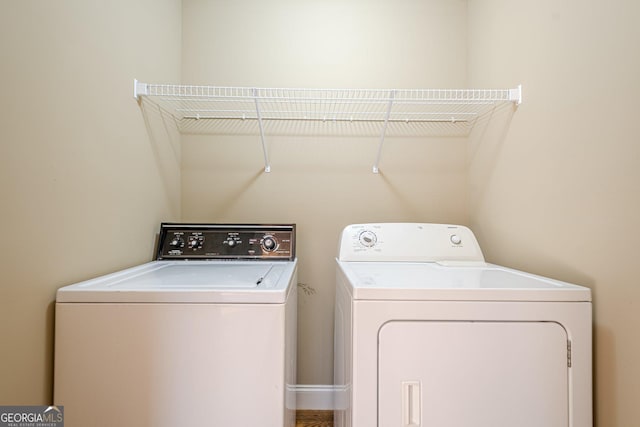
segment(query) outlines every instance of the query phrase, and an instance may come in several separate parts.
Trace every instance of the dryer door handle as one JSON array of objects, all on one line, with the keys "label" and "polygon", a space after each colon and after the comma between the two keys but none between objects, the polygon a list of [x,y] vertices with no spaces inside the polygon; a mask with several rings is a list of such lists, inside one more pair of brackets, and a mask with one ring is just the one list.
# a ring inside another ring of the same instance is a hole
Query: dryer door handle
[{"label": "dryer door handle", "polygon": [[421,386],[419,381],[402,381],[402,408],[403,420],[402,427],[421,427]]}]

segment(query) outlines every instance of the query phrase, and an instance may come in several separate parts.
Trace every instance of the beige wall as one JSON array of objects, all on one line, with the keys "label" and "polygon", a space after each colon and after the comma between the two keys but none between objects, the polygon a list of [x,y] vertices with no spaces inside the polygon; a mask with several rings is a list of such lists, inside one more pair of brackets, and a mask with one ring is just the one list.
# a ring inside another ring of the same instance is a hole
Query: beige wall
[{"label": "beige wall", "polygon": [[55,291],[60,286],[150,260],[156,231],[161,219],[178,220],[180,215],[179,162],[171,138],[158,127],[158,118],[149,113],[149,127],[156,130],[154,138],[150,138],[140,109],[132,97],[133,77],[175,81],[180,78],[181,5],[177,0],[55,1],[2,1],[0,16],[0,202],[1,235],[0,256],[2,276],[0,280],[0,404],[44,404],[51,403],[54,305]]},{"label": "beige wall", "polygon": [[471,223],[489,260],[591,287],[594,299],[595,381],[595,406],[598,426],[608,427],[637,425],[640,416],[638,393],[640,389],[640,342],[638,338],[640,289],[636,269],[640,255],[640,229],[637,224],[640,213],[640,125],[637,102],[640,97],[639,3],[633,0],[595,1],[557,1],[469,0],[469,85],[474,86],[511,85],[522,83],[524,87],[524,102],[517,112],[501,111],[490,127],[475,133],[470,143],[470,201]]},{"label": "beige wall", "polygon": [[[348,223],[374,221],[467,222],[465,147],[464,139],[411,137],[389,137],[384,148],[379,176],[371,172],[377,149],[377,131],[360,138],[346,126],[343,133],[329,138],[310,135],[297,137],[300,124],[279,124],[279,129],[266,128],[273,171],[265,175],[258,133],[247,136],[183,136],[183,219],[188,221],[295,222],[298,226],[299,280],[316,290],[314,295],[299,294],[299,384],[331,384],[333,380],[333,308],[336,253],[339,233]],[[353,1],[204,1],[184,0],[183,5],[183,81],[195,84],[277,87],[381,88],[464,87],[466,83],[466,2],[449,0],[396,2],[359,0]]]}]

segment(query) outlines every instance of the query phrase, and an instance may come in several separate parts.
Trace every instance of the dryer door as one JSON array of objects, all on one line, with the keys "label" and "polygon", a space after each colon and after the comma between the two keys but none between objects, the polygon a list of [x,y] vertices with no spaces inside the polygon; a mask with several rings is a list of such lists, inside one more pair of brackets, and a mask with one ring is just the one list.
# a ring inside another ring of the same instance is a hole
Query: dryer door
[{"label": "dryer door", "polygon": [[491,427],[504,426],[533,427],[567,427],[569,423],[568,402],[568,338],[565,330],[559,323],[545,322],[392,321],[385,324],[379,331],[378,390],[378,427]]}]

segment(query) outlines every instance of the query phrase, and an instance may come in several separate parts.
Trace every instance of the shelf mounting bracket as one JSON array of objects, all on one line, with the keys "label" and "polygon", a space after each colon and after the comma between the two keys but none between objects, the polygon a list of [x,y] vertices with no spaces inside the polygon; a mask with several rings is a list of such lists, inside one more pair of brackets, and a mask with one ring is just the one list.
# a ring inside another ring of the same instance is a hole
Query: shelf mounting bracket
[{"label": "shelf mounting bracket", "polygon": [[514,102],[516,106],[519,106],[522,102],[522,85],[520,84],[514,89],[509,89],[509,99]]},{"label": "shelf mounting bracket", "polygon": [[377,153],[376,159],[374,165],[372,169],[374,173],[379,174],[379,164],[381,156],[382,147],[384,142],[389,120],[395,96],[396,90],[391,90],[389,94],[389,100],[383,126],[381,131],[380,140]]},{"label": "shelf mounting bracket", "polygon": [[264,172],[268,173],[272,171],[270,165],[267,151],[262,118],[257,88],[253,88],[253,94],[256,108],[256,112],[260,135],[262,147],[265,166]]},{"label": "shelf mounting bracket", "polygon": [[134,98],[138,101],[140,101],[140,96],[143,95],[148,95],[149,93],[148,84],[139,82],[137,79],[134,79],[134,89],[133,94]]}]

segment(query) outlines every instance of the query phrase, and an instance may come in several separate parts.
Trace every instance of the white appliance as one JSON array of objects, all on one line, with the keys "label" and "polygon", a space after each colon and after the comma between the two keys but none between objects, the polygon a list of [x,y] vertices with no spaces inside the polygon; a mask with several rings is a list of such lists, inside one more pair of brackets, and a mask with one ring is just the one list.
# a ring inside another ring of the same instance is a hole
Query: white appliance
[{"label": "white appliance", "polygon": [[591,293],[586,288],[486,263],[473,233],[467,227],[438,224],[383,223],[350,225],[343,231],[337,262],[335,365],[335,382],[342,394],[343,407],[335,412],[335,426],[346,427],[588,427],[592,425],[592,354]]},{"label": "white appliance", "polygon": [[295,397],[285,395],[296,382],[296,344],[297,262],[295,256],[295,226],[289,225],[162,224],[156,261],[59,289],[56,302],[54,402],[65,407],[65,426],[70,427],[161,427],[214,426],[237,427],[293,427],[295,423]]}]

